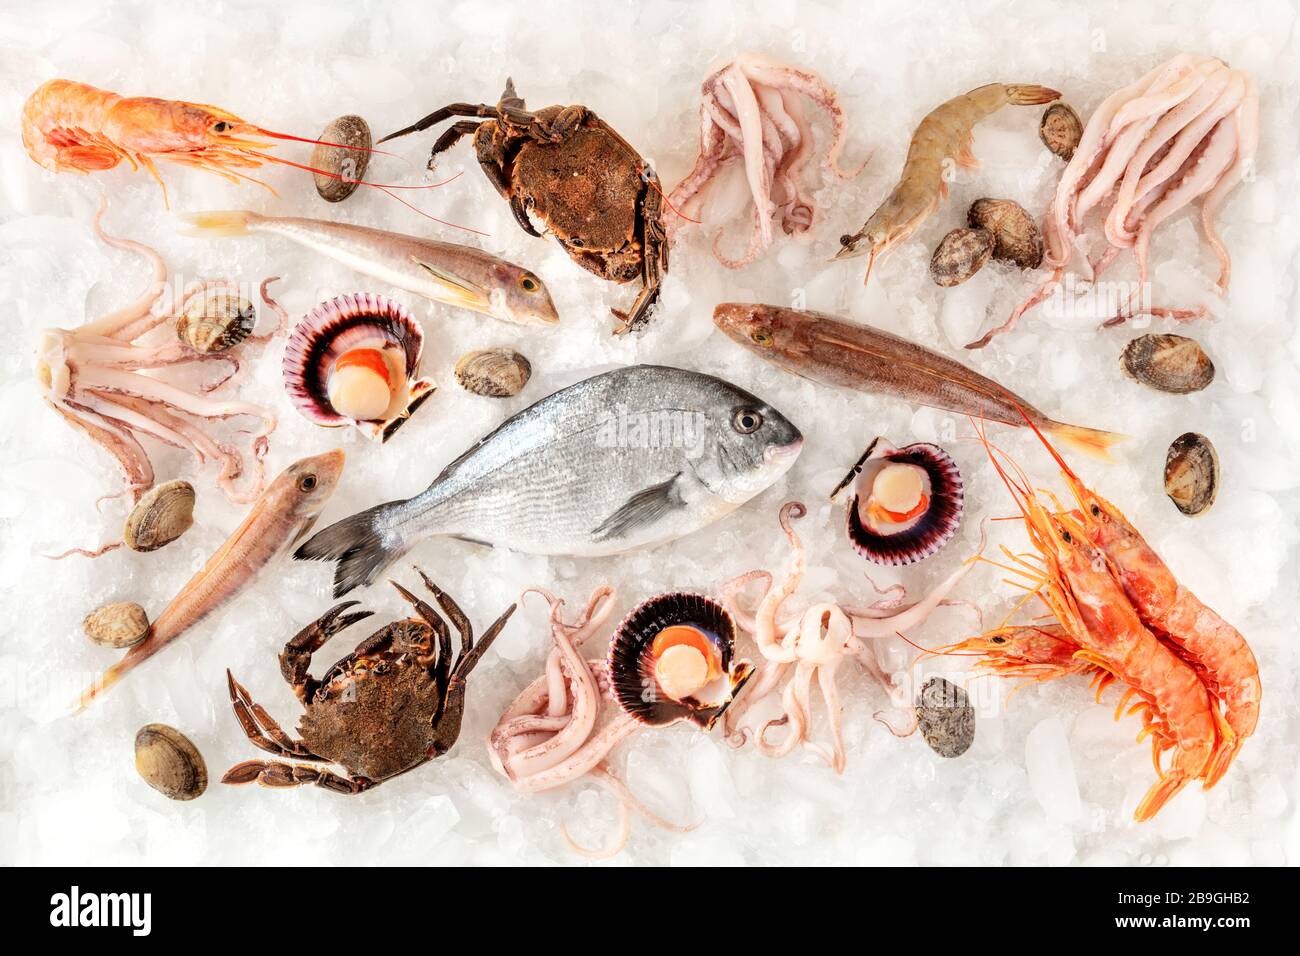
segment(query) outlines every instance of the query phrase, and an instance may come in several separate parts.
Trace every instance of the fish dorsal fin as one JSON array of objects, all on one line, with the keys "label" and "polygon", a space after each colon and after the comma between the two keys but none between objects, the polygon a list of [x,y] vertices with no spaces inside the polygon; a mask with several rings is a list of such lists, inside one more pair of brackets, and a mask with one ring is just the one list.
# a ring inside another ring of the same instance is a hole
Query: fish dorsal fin
[{"label": "fish dorsal fin", "polygon": [[432,276],[437,282],[447,288],[449,295],[455,299],[485,307],[490,304],[489,295],[484,288],[453,272],[425,261],[417,256],[411,256],[413,261]]},{"label": "fish dorsal fin", "polygon": [[592,541],[602,541],[624,536],[635,529],[652,524],[675,509],[683,506],[684,502],[676,486],[682,474],[676,473],[665,482],[647,487],[635,493],[620,507],[592,530]]}]

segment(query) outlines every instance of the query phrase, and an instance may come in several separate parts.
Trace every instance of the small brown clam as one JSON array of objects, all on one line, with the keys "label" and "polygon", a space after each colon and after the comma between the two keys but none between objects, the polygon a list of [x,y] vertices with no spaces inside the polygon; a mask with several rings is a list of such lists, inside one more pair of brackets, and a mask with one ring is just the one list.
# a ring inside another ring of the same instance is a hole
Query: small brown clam
[{"label": "small brown clam", "polygon": [[177,539],[192,526],[196,495],[193,486],[185,480],[173,480],[155,487],[143,496],[128,516],[124,527],[123,540],[130,549],[139,552],[154,551]]},{"label": "small brown clam", "polygon": [[1082,135],[1083,125],[1077,113],[1069,106],[1058,101],[1047,108],[1043,115],[1040,125],[1040,139],[1051,152],[1068,162],[1072,157]]},{"label": "small brown clam", "polygon": [[996,239],[990,231],[980,228],[953,230],[944,237],[934,251],[929,268],[933,281],[943,287],[952,287],[964,282],[983,267],[993,252]]},{"label": "small brown clam", "polygon": [[525,356],[509,348],[491,348],[470,352],[461,357],[455,367],[454,374],[459,384],[472,393],[484,396],[502,398],[516,395],[525,387],[531,375],[531,364]]},{"label": "small brown clam", "polygon": [[1183,514],[1194,516],[1208,510],[1215,500],[1219,478],[1219,466],[1217,452],[1208,438],[1197,433],[1189,432],[1178,437],[1171,445],[1167,453],[1164,475],[1165,490],[1168,497]]},{"label": "small brown clam", "polygon": [[102,646],[117,648],[129,647],[140,642],[147,634],[150,626],[147,614],[140,605],[129,602],[119,602],[102,606],[91,613],[83,620],[83,629],[91,641]]},{"label": "small brown clam", "polygon": [[972,744],[975,734],[975,712],[964,689],[941,677],[933,677],[924,684],[917,698],[915,712],[918,727],[926,743],[940,756],[950,758],[961,756]]},{"label": "small brown clam", "polygon": [[140,728],[135,738],[135,758],[137,771],[151,787],[173,800],[191,800],[201,795],[207,787],[208,777],[205,761],[193,743],[176,729],[163,724],[153,723]]},{"label": "small brown clam", "polygon": [[340,202],[352,194],[364,177],[369,160],[372,138],[368,124],[362,117],[349,114],[337,118],[326,127],[319,139],[325,142],[341,144],[342,148],[336,146],[316,145],[309,164],[320,172],[312,173],[319,196],[329,202]]},{"label": "small brown clam", "polygon": [[1018,203],[1008,200],[981,198],[972,204],[968,212],[968,225],[974,229],[984,229],[993,234],[995,241],[992,257],[999,260],[1010,261],[1023,268],[1032,269],[1040,267],[1044,254],[1044,242],[1037,223]]},{"label": "small brown clam", "polygon": [[1146,334],[1129,341],[1121,356],[1121,365],[1128,374],[1138,382],[1161,391],[1178,394],[1194,392],[1205,388],[1212,382],[1215,374],[1215,366],[1195,339],[1173,334]]},{"label": "small brown clam", "polygon": [[176,334],[182,342],[200,353],[211,354],[229,350],[246,339],[254,329],[258,317],[253,304],[232,290],[216,288],[196,294],[190,298],[176,322]]}]

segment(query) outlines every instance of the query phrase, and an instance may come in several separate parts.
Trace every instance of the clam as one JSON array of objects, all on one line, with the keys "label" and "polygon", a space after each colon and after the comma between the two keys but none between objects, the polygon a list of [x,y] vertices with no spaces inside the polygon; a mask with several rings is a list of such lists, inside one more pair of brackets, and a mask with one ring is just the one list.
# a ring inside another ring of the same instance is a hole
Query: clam
[{"label": "clam", "polygon": [[953,229],[940,242],[933,254],[929,269],[931,277],[935,283],[943,287],[951,287],[966,281],[987,263],[994,250],[995,237],[985,229]]},{"label": "clam", "polygon": [[1135,380],[1157,390],[1179,394],[1194,392],[1205,388],[1213,381],[1215,370],[1213,363],[1195,339],[1173,334],[1145,334],[1130,341],[1124,349],[1121,358],[1122,367]]},{"label": "clam", "polygon": [[1164,473],[1165,493],[1182,513],[1191,516],[1199,515],[1208,509],[1215,500],[1219,478],[1219,464],[1216,450],[1208,438],[1197,433],[1189,432],[1178,437],[1168,449]]},{"label": "clam", "polygon": [[518,394],[526,385],[531,375],[531,364],[525,356],[509,348],[492,348],[466,353],[456,364],[454,374],[459,384],[472,393],[489,397],[508,397]]},{"label": "clam", "polygon": [[1051,152],[1068,162],[1072,157],[1083,133],[1083,125],[1077,113],[1069,105],[1059,102],[1053,104],[1044,112],[1040,125],[1040,139]]},{"label": "clam", "polygon": [[847,530],[851,546],[870,561],[886,565],[904,565],[914,563],[937,552],[956,534],[964,510],[964,483],[954,461],[940,446],[918,442],[898,449],[884,438],[876,438],[831,495],[832,500],[846,487],[853,485],[847,509]]},{"label": "clam", "polygon": [[152,787],[172,800],[191,800],[201,795],[206,789],[208,778],[205,762],[201,754],[191,741],[173,727],[153,722],[141,728],[135,738],[135,757],[137,772]]},{"label": "clam", "polygon": [[229,350],[243,341],[253,332],[257,319],[256,310],[251,302],[232,290],[221,288],[213,288],[193,295],[186,303],[176,321],[176,334],[184,344],[203,354],[212,354]]},{"label": "clam", "polygon": [[349,114],[337,118],[328,125],[319,137],[324,142],[342,144],[338,146],[317,145],[313,151],[310,164],[314,169],[313,177],[318,194],[328,202],[339,202],[351,195],[365,176],[373,140],[368,124],[362,117]]},{"label": "clam", "polygon": [[436,388],[431,381],[418,377],[424,337],[421,328],[405,307],[378,294],[359,293],[337,297],[321,304],[299,321],[286,344],[282,369],[285,386],[296,408],[309,420],[326,427],[354,425],[372,440],[386,441]]},{"label": "clam", "polygon": [[918,728],[927,744],[940,756],[950,758],[958,757],[968,750],[973,741],[975,733],[975,713],[965,689],[941,677],[933,677],[924,684],[916,700],[915,711]]},{"label": "clam", "polygon": [[689,593],[666,593],[643,602],[622,621],[611,640],[608,663],[612,692],[625,713],[643,723],[657,727],[687,719],[706,729],[711,728],[754,672],[749,661],[733,661],[736,625],[726,609],[707,597]]},{"label": "clam", "polygon": [[83,620],[83,629],[91,641],[102,646],[117,648],[129,647],[140,642],[148,633],[150,624],[146,612],[140,605],[129,602],[119,602],[102,606],[91,613]]},{"label": "clam", "polygon": [[141,498],[126,519],[123,535],[124,544],[136,552],[148,552],[157,550],[178,538],[193,525],[193,511],[196,499],[195,490],[188,481],[174,480],[154,487]]},{"label": "clam", "polygon": [[1003,261],[1009,261],[1024,269],[1035,269],[1041,265],[1045,249],[1041,231],[1033,218],[1015,201],[987,198],[981,198],[972,204],[968,212],[968,225],[974,229],[985,229],[994,236],[993,258]]}]

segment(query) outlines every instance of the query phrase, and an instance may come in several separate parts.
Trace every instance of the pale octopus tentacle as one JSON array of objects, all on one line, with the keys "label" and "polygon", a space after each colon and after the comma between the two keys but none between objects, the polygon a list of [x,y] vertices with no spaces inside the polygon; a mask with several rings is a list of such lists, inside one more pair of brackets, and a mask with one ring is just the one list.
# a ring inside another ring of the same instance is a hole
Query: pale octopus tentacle
[{"label": "pale octopus tentacle", "polygon": [[691,170],[667,198],[670,209],[678,213],[668,220],[670,237],[699,210],[703,192],[720,170],[742,161],[752,200],[752,229],[745,252],[738,258],[730,258],[721,251],[722,229],[716,231],[713,242],[714,255],[728,268],[739,268],[755,260],[774,241],[773,220],[779,212],[783,232],[790,236],[810,230],[817,212],[814,203],[800,191],[799,178],[812,156],[812,132],[799,98],[806,97],[827,114],[832,124],[832,141],[825,160],[826,169],[845,179],[857,174],[840,169],[838,159],[846,140],[847,125],[836,94],[818,75],[745,54],[722,67],[705,79],[701,89],[699,153]]},{"label": "pale octopus tentacle", "polygon": [[[154,482],[153,467],[135,435],[144,435],[189,451],[200,464],[216,459],[223,463],[216,482],[230,500],[245,504],[261,493],[264,477],[262,464],[277,420],[271,410],[255,404],[205,397],[226,383],[239,369],[239,361],[229,354],[203,355],[178,341],[142,345],[135,341],[165,323],[175,320],[193,296],[215,289],[238,289],[228,279],[191,282],[177,296],[170,297],[165,262],[157,252],[141,242],[110,236],[101,225],[107,203],[101,203],[92,223],[96,237],[111,247],[138,254],[150,265],[152,273],[148,287],[133,303],[74,329],[49,329],[43,333],[38,349],[37,377],[48,404],[115,458],[122,472],[126,492],[136,501]],[[248,440],[254,465],[250,471],[242,453],[216,440],[178,413],[206,420],[250,415],[262,422]],[[229,367],[223,377],[199,386],[199,394],[145,373],[178,365],[221,361]],[[262,299],[280,316],[275,331],[251,338],[262,343],[285,328],[287,315],[267,294],[268,280],[262,284]],[[252,474],[255,479],[244,488],[237,487],[236,479]]]},{"label": "pale octopus tentacle", "polygon": [[[853,657],[888,691],[894,686],[875,655],[874,641],[916,627],[947,600],[947,596],[976,562],[969,560],[920,600],[909,604],[899,586],[885,590],[883,598],[862,609],[827,603],[813,605],[792,621],[778,622],[781,606],[796,592],[805,571],[804,549],[789,520],[807,513],[801,502],[787,502],[780,511],[779,522],[790,543],[792,555],[785,577],[776,585],[771,573],[754,570],[731,580],[721,587],[723,600],[740,627],[752,635],[765,662],[742,699],[723,716],[727,740],[735,746],[743,745],[750,736],[741,722],[753,706],[776,691],[794,666],[794,672],[781,691],[782,715],[765,722],[753,737],[759,750],[770,757],[789,755],[800,744],[822,758],[836,773],[843,773],[846,761],[841,728],[841,705],[834,672],[846,657]],[[811,687],[815,679],[826,710],[831,741],[827,745],[811,740]],[[751,616],[738,604],[739,591],[756,580],[764,583],[764,593]],[[769,742],[768,733],[776,727],[787,727],[785,737],[778,743]],[[986,539],[982,527],[980,552]]]},{"label": "pale octopus tentacle", "polygon": [[[1108,97],[1094,112],[1058,184],[1052,205],[1043,223],[1047,254],[1043,260],[1051,275],[1003,323],[966,347],[981,348],[996,336],[1014,328],[1024,314],[1054,293],[1082,240],[1089,211],[1110,203],[1103,216],[1106,251],[1086,258],[1087,278],[1093,281],[1120,249],[1132,248],[1139,268],[1139,293],[1147,281],[1150,238],[1159,224],[1199,198],[1202,234],[1221,266],[1215,289],[1220,296],[1226,294],[1231,272],[1231,259],[1213,223],[1217,211],[1253,161],[1258,142],[1259,93],[1252,76],[1209,56],[1181,54]],[[1182,319],[1204,316],[1206,309],[1141,308],[1145,313]],[[1129,318],[1132,295],[1106,325]]]}]

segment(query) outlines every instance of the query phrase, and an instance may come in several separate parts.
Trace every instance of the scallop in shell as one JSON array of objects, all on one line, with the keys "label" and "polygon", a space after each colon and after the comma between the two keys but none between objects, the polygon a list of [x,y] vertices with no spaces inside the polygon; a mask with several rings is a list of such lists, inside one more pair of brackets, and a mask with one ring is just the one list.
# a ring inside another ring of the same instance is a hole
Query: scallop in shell
[{"label": "scallop in shell", "polygon": [[964,483],[953,459],[940,447],[927,443],[915,443],[898,449],[885,439],[877,437],[831,495],[832,500],[846,487],[853,485],[847,509],[847,530],[851,545],[871,562],[887,565],[909,565],[935,553],[957,533],[964,508]]},{"label": "scallop in shell", "polygon": [[185,304],[181,314],[176,321],[176,335],[185,344],[199,353],[212,354],[229,350],[243,341],[253,332],[257,319],[256,310],[251,302],[232,290],[221,288],[213,288],[194,295]]},{"label": "scallop in shell", "polygon": [[1219,479],[1219,464],[1216,450],[1208,438],[1196,433],[1188,432],[1178,437],[1168,449],[1164,474],[1164,483],[1167,496],[1183,514],[1193,516],[1201,514],[1211,506],[1216,498]]},{"label": "scallop in shell", "polygon": [[174,480],[154,487],[141,498],[126,519],[123,535],[124,542],[131,549],[138,552],[154,551],[174,541],[192,526],[196,496],[194,487],[185,480]]},{"label": "scallop in shell", "polygon": [[524,388],[531,376],[531,364],[525,356],[510,348],[490,348],[466,353],[456,364],[454,373],[458,383],[468,391],[478,395],[501,398],[514,396]]},{"label": "scallop in shell", "polygon": [[707,597],[689,593],[668,593],[649,599],[631,611],[616,630],[610,645],[608,664],[612,691],[624,712],[643,723],[657,727],[688,719],[707,730],[712,727],[752,675],[754,668],[748,661],[733,661],[736,627],[728,610]]},{"label": "scallop in shell", "polygon": [[435,387],[431,381],[418,377],[424,337],[421,328],[405,307],[378,294],[360,293],[338,297],[320,304],[300,320],[286,344],[282,369],[285,386],[296,408],[309,420],[328,428],[352,424],[372,440],[386,441],[432,393]]}]

